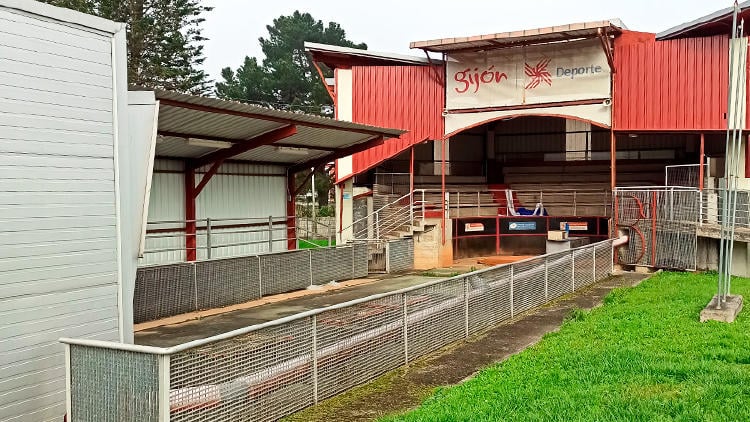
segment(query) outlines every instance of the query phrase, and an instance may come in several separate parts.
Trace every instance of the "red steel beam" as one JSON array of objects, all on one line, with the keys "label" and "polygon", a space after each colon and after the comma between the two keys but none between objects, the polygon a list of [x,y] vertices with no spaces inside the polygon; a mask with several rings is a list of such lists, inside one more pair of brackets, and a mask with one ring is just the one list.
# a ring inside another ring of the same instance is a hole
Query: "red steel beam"
[{"label": "red steel beam", "polygon": [[256,113],[223,109],[219,108],[182,102],[168,99],[159,99],[161,107],[168,106],[188,109],[211,113],[237,116],[242,117],[295,125],[316,128],[332,129],[349,132],[366,134],[374,136],[384,136],[384,132],[380,131],[362,128],[342,128],[338,126],[311,122],[301,121],[294,119],[283,118]]},{"label": "red steel beam", "polygon": [[559,107],[568,106],[602,104],[606,98],[601,98],[599,99],[578,100],[547,103],[526,104],[507,106],[502,106],[484,107],[460,109],[446,110],[445,114],[461,114],[483,112],[497,111],[520,110],[539,108]]},{"label": "red steel beam", "polygon": [[313,65],[317,71],[323,84],[331,99],[335,102],[336,100],[336,96],[334,90],[330,87],[326,81],[326,79],[317,61],[313,59],[311,61]]},{"label": "red steel beam", "polygon": [[283,127],[235,144],[231,148],[224,149],[205,155],[190,162],[189,165],[194,168],[198,168],[208,164],[229,159],[235,156],[259,147],[272,144],[277,141],[284,139],[297,133],[296,125],[289,125]]},{"label": "red steel beam", "polygon": [[195,189],[194,194],[196,198],[202,191],[210,180],[217,172],[222,164],[223,164],[224,160],[221,160],[214,162],[210,169],[203,175],[201,181]]}]

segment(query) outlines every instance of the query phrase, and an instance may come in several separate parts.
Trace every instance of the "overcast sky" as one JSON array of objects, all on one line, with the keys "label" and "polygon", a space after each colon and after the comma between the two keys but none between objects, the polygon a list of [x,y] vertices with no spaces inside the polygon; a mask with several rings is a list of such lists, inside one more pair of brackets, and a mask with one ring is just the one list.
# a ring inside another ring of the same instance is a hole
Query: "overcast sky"
[{"label": "overcast sky", "polygon": [[213,80],[220,80],[220,69],[228,66],[235,68],[241,64],[245,56],[262,57],[257,38],[267,35],[266,27],[278,16],[291,14],[296,10],[309,13],[317,20],[338,22],[345,30],[349,39],[355,42],[365,42],[370,50],[421,55],[421,50],[409,50],[409,42],[423,40],[509,31],[588,21],[620,18],[629,29],[650,32],[658,32],[732,5],[730,0],[496,0],[423,0],[419,1],[399,0],[358,1],[354,0],[204,0],[206,4],[216,8],[206,15],[204,35],[209,38],[205,45],[205,68]]}]

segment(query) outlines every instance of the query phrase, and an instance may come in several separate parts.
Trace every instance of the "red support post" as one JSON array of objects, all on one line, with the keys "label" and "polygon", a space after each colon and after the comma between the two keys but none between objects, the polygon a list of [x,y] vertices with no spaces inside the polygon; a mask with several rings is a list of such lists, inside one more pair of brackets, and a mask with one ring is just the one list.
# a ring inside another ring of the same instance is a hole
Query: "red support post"
[{"label": "red support post", "polygon": [[185,237],[186,261],[195,261],[197,257],[196,216],[196,200],[195,177],[195,169],[190,166],[186,166],[184,175],[185,189]]},{"label": "red support post", "polygon": [[443,137],[441,141],[441,202],[442,206],[441,207],[442,211],[441,216],[442,244],[444,245],[446,241],[446,212],[449,212],[450,210],[446,208],[446,165],[445,161],[446,149],[446,139]]},{"label": "red support post", "polygon": [[296,226],[296,218],[295,175],[292,171],[287,174],[287,204],[286,208],[287,220],[287,250],[293,250],[297,249]]}]

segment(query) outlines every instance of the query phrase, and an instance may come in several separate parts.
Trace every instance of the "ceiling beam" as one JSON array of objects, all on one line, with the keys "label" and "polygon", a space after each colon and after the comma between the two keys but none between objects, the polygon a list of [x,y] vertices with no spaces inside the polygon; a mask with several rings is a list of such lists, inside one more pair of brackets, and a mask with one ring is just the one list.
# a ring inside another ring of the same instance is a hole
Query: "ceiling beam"
[{"label": "ceiling beam", "polygon": [[227,142],[236,143],[245,141],[243,139],[220,137],[207,135],[191,134],[184,133],[178,132],[166,131],[158,130],[157,134],[166,137],[171,137],[188,139],[193,138],[212,141]]},{"label": "ceiling beam", "polygon": [[272,144],[277,141],[284,139],[297,133],[297,129],[295,125],[289,125],[284,127],[274,130],[247,140],[235,143],[232,147],[226,149],[222,149],[208,154],[190,161],[188,165],[193,168],[198,168],[219,161],[223,161],[259,147]]},{"label": "ceiling beam", "polygon": [[290,167],[290,173],[293,174],[303,170],[324,165],[336,159],[344,157],[372,148],[383,144],[385,139],[381,136],[346,148],[339,149],[336,151],[319,158],[297,164]]}]

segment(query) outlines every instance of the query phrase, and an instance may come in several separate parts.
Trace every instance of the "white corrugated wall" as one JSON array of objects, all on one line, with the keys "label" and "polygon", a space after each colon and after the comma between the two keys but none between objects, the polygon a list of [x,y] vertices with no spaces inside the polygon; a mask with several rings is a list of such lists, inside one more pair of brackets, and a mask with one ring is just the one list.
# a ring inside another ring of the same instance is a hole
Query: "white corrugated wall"
[{"label": "white corrugated wall", "polygon": [[[114,32],[108,33],[62,21],[74,18],[91,23],[94,19],[36,3],[0,0],[0,421],[61,421],[65,411],[65,381],[64,348],[57,340],[62,336],[116,341],[120,340],[118,304],[118,231],[117,192],[115,188],[115,141],[120,122],[114,119],[115,105],[119,106],[115,85],[119,81],[112,64],[112,35],[125,27],[102,21],[97,21]],[[44,16],[35,15],[30,11],[40,11]]]},{"label": "white corrugated wall", "polygon": [[[279,166],[233,163],[224,163],[198,197],[196,203],[197,220],[212,218],[212,258],[268,252],[268,216],[274,217],[275,222],[283,220],[286,214],[286,184],[285,169]],[[181,223],[156,223],[167,221],[184,221],[184,180],[182,162],[176,160],[156,159],[149,208],[149,232],[146,243],[146,253],[141,261],[141,265],[181,261],[185,259],[185,241]],[[273,251],[286,250],[286,228],[286,224],[274,224],[273,239],[280,239],[273,242]],[[198,259],[206,259],[206,230],[198,230]],[[250,223],[265,225],[262,227],[237,227],[222,229],[221,225],[240,225]],[[206,168],[197,171],[196,180],[198,184]],[[180,229],[175,231],[155,233],[153,229]],[[203,227],[205,222],[199,221],[198,226]],[[147,251],[166,250],[161,252]]]}]

